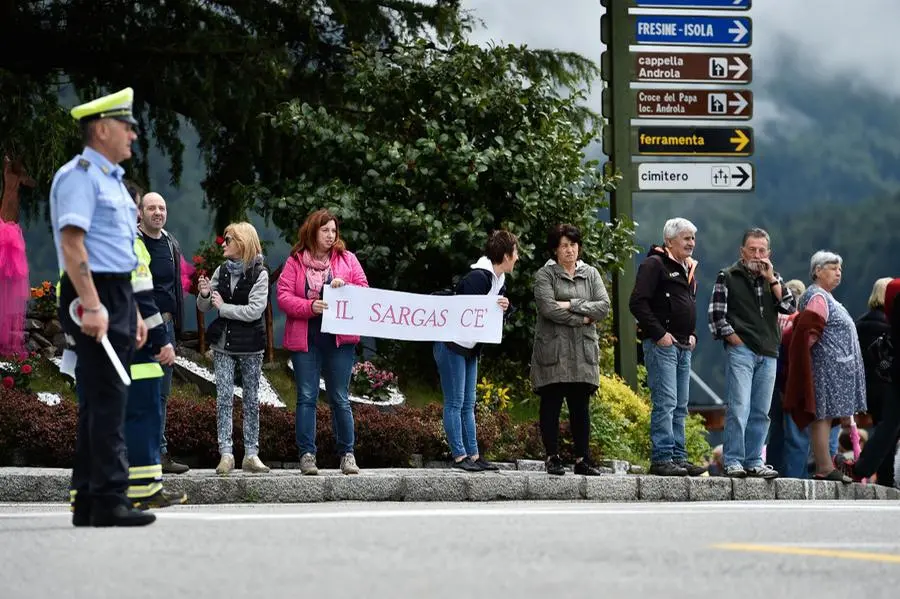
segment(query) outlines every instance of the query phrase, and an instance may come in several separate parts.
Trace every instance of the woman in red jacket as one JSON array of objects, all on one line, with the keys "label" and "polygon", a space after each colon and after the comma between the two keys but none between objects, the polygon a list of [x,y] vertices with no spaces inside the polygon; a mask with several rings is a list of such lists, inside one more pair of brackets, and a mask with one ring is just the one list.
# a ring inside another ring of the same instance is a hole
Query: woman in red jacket
[{"label": "woman in red jacket", "polygon": [[310,214],[299,230],[298,240],[285,264],[277,284],[277,300],[279,308],[287,315],[283,343],[284,348],[292,351],[292,362],[297,389],[296,424],[296,440],[300,456],[301,473],[309,475],[317,474],[315,437],[316,431],[316,404],[318,399],[320,377],[324,374],[326,393],[332,412],[332,421],[341,470],[345,474],[358,474],[359,470],[354,457],[354,422],[349,400],[349,386],[358,336],[334,335],[321,331],[322,314],[329,307],[322,298],[325,284],[335,288],[348,284],[368,287],[366,275],[354,254],[348,251],[340,237],[337,219],[327,210],[321,209]]}]

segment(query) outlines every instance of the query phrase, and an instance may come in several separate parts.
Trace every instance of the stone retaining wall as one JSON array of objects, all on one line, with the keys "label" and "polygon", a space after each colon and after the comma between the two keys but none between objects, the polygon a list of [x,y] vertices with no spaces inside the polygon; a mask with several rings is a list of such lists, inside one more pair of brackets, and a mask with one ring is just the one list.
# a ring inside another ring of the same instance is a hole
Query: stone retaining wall
[{"label": "stone retaining wall", "polygon": [[[570,475],[552,477],[544,473],[514,470],[468,474],[444,470],[420,469],[365,469],[359,476],[345,476],[336,471],[321,471],[319,476],[301,476],[298,471],[287,470],[275,471],[265,475],[245,474],[239,470],[227,476],[218,476],[211,470],[197,470],[185,475],[165,477],[167,487],[188,493],[190,504],[265,503],[299,503],[337,501],[433,501],[437,502],[523,500],[570,500],[626,502],[637,501],[818,500],[900,500],[900,490],[880,486],[791,479],[762,480],[713,477],[683,478],[636,475],[613,475],[590,477]],[[67,500],[70,471],[65,469],[0,468],[0,502],[63,502]]]}]

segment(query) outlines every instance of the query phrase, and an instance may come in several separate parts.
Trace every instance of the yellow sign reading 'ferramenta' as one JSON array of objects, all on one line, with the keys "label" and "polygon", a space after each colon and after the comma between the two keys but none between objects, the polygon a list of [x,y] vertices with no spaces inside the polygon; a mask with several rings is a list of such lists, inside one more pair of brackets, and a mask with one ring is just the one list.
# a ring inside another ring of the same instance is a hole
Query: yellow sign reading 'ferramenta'
[{"label": "yellow sign reading 'ferramenta'", "polygon": [[722,156],[748,156],[753,154],[753,145],[752,128],[746,127],[637,127],[632,129],[633,144],[640,155],[699,155]]}]

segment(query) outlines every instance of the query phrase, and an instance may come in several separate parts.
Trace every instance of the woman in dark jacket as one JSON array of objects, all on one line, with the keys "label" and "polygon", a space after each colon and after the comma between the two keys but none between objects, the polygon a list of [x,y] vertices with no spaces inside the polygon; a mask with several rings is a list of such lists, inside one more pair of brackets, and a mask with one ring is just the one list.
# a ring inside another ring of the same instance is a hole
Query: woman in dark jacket
[{"label": "woman in dark jacket", "polygon": [[[433,352],[439,374],[444,399],[443,412],[443,424],[453,460],[452,467],[468,472],[480,472],[486,470],[497,470],[496,466],[484,460],[480,454],[477,441],[474,409],[476,398],[477,372],[480,347],[477,343],[453,342],[434,342]],[[486,242],[485,253],[459,282],[455,290],[455,295],[485,295],[497,297],[497,303],[504,312],[509,308],[509,302],[505,295],[505,275],[512,271],[518,258],[516,235],[506,231],[495,231]]]},{"label": "woman in dark jacket", "polygon": [[[896,401],[891,383],[880,378],[875,371],[875,360],[869,349],[873,342],[880,336],[892,330],[885,311],[885,291],[892,278],[881,278],[875,282],[868,303],[869,311],[855,321],[864,361],[868,408],[875,426],[882,422],[885,402]],[[893,462],[893,451],[881,461],[877,469],[877,483],[887,486],[893,486],[894,481]],[[891,444],[896,445],[896,438]]]}]

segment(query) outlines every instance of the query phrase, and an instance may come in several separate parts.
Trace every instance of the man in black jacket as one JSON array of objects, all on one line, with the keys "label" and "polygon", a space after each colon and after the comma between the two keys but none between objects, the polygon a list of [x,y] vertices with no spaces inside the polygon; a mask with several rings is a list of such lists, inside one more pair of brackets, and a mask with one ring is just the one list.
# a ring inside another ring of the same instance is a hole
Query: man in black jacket
[{"label": "man in black jacket", "polygon": [[[175,344],[183,324],[183,294],[181,278],[181,248],[174,236],[163,228],[167,220],[167,207],[164,198],[158,193],[152,192],[144,195],[139,205],[140,220],[139,232],[151,257],[150,268],[154,283],[154,299],[165,324],[170,343]],[[173,373],[173,365],[163,366],[164,374],[161,392],[162,425],[160,433],[160,450],[163,473],[180,474],[188,471],[189,467],[174,460],[168,454],[165,433],[167,399],[170,393]]]},{"label": "man in black jacket", "polygon": [[700,476],[706,469],[688,462],[685,446],[685,420],[687,416],[692,351],[695,347],[696,301],[697,283],[695,277],[696,262],[692,258],[695,243],[696,227],[687,219],[675,218],[667,221],[663,230],[664,246],[653,245],[639,268],[629,305],[630,310],[638,321],[652,403],[651,422],[651,474],[666,476]]}]

